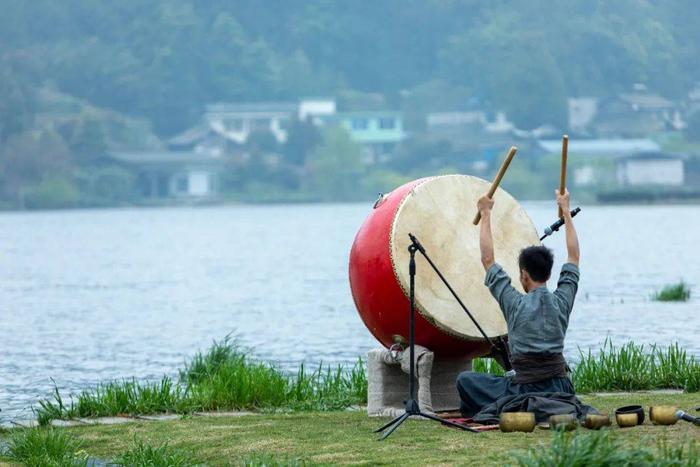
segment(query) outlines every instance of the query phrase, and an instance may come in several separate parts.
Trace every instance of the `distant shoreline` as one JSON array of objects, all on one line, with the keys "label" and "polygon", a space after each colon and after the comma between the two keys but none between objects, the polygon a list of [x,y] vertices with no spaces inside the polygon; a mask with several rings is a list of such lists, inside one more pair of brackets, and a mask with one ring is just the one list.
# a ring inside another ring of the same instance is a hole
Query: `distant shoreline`
[{"label": "distant shoreline", "polygon": [[[128,209],[141,208],[147,209],[152,208],[200,208],[234,206],[263,206],[306,205],[337,205],[366,203],[370,205],[375,201],[371,199],[334,200],[330,201],[307,199],[303,200],[291,198],[292,199],[264,200],[208,200],[183,202],[175,200],[156,203],[143,203],[104,205],[94,205],[54,207],[23,208],[0,206],[0,213],[31,212],[52,212],[86,210]],[[675,206],[700,205],[700,197],[683,199],[658,197],[654,198],[627,196],[599,199],[586,199],[583,204],[590,206],[658,206],[662,205]],[[541,203],[554,202],[549,199],[532,199],[527,198],[518,200],[521,203]]]}]

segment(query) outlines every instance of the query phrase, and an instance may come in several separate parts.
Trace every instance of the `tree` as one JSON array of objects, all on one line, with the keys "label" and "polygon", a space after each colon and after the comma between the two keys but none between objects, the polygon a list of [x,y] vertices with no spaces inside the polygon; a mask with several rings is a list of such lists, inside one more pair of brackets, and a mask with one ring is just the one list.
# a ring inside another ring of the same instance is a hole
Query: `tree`
[{"label": "tree", "polygon": [[341,127],[327,127],[323,132],[321,144],[311,154],[307,162],[309,174],[308,189],[316,193],[325,200],[344,200],[361,197],[362,193],[358,193],[358,181],[363,173],[362,156],[362,149],[359,145],[352,141],[347,131]]},{"label": "tree", "polygon": [[18,133],[30,127],[32,122],[34,109],[34,92],[31,86],[27,82],[23,81],[23,77],[14,71],[14,70],[7,60],[0,60],[0,143],[6,141],[10,136]]},{"label": "tree", "polygon": [[303,166],[307,157],[317,146],[321,141],[321,133],[316,125],[309,120],[303,121],[296,118],[292,120],[289,128],[287,140],[284,146],[283,154],[287,163],[298,166]]},{"label": "tree", "polygon": [[14,202],[23,205],[24,194],[29,190],[49,179],[55,181],[60,179],[69,180],[70,153],[65,143],[57,133],[47,130],[42,131],[31,131],[11,136],[0,149],[0,171],[3,191],[5,196]]},{"label": "tree", "polygon": [[696,142],[700,142],[700,110],[696,111],[689,116],[687,124],[685,131],[686,138],[690,141]]}]

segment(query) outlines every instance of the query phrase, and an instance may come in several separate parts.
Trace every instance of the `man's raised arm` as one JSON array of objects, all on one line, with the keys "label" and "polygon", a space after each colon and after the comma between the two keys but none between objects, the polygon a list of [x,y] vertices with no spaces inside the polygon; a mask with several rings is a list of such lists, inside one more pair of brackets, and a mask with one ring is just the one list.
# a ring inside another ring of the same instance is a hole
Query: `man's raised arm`
[{"label": "man's raised arm", "polygon": [[494,248],[491,227],[490,214],[494,204],[494,200],[485,195],[484,194],[477,202],[477,208],[481,214],[480,233],[480,241],[481,261],[483,266],[486,271],[495,263]]},{"label": "man's raised arm", "polygon": [[579,242],[570,211],[569,199],[570,195],[567,189],[564,194],[560,194],[559,190],[555,190],[556,197],[558,206],[561,207],[564,216],[566,235],[566,241],[568,257],[568,262],[578,266],[580,257],[580,253]]}]

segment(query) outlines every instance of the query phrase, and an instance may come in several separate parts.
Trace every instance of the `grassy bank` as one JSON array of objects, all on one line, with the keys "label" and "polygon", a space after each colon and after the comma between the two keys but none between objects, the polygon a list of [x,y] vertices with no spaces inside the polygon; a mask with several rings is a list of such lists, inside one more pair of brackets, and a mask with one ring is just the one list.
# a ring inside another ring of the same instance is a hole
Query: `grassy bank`
[{"label": "grassy bank", "polygon": [[[75,397],[64,397],[57,388],[51,398],[40,401],[36,411],[39,422],[46,425],[53,419],[167,413],[185,414],[200,411],[234,410],[281,411],[331,411],[367,403],[367,381],[363,362],[359,359],[355,367],[319,367],[309,372],[303,365],[295,375],[289,375],[270,364],[252,360],[232,342],[225,340],[213,345],[207,352],[199,353],[186,364],[177,380],[165,377],[155,382],[140,382],[133,380],[110,382],[83,391]],[[648,348],[630,343],[617,347],[608,341],[597,354],[581,352],[578,364],[574,366],[572,377],[578,392],[661,389],[682,389],[689,392],[700,391],[700,362],[676,345],[664,349],[655,347]],[[502,374],[501,368],[490,359],[478,359],[474,361],[474,370]]]},{"label": "grassy bank", "polygon": [[[648,421],[642,426],[628,429],[610,428],[610,438],[599,439],[593,432],[581,428],[565,438],[560,438],[552,432],[537,429],[532,433],[510,433],[490,432],[474,434],[449,429],[434,423],[409,420],[386,441],[377,443],[373,430],[387,419],[368,418],[364,411],[344,412],[304,412],[226,417],[189,417],[167,422],[138,422],[108,426],[87,426],[65,429],[79,445],[79,449],[93,457],[104,460],[123,459],[124,453],[131,452],[133,456],[159,450],[165,455],[190,457],[193,461],[211,465],[277,465],[273,461],[280,461],[282,465],[348,464],[373,465],[502,465],[506,463],[528,465],[625,465],[617,463],[600,464],[592,456],[598,453],[612,453],[611,447],[618,447],[611,460],[627,459],[644,460],[626,465],[662,465],[661,458],[673,459],[674,453],[665,454],[664,449],[682,453],[681,462],[666,465],[693,465],[688,454],[691,442],[700,443],[700,429],[682,421],[670,427],[650,425]],[[614,408],[629,404],[654,405],[675,405],[688,410],[700,404],[700,393],[682,394],[636,394],[608,396],[582,396],[583,401],[610,413]],[[568,456],[556,459],[569,459],[575,455],[578,462],[565,463],[551,459],[548,464],[539,461],[546,454]]]},{"label": "grassy bank", "polygon": [[190,413],[198,411],[235,410],[287,411],[312,410],[337,410],[366,402],[367,384],[364,363],[360,360],[351,368],[340,367],[334,368],[320,366],[310,372],[302,365],[296,375],[289,375],[269,363],[252,360],[246,353],[226,338],[223,342],[215,342],[207,352],[196,354],[180,372],[180,376],[176,381],[166,376],[156,382],[143,382],[128,380],[108,382],[86,390],[75,396],[64,397],[56,387],[51,398],[41,400],[35,410],[39,423],[46,426],[52,419],[168,413]]}]

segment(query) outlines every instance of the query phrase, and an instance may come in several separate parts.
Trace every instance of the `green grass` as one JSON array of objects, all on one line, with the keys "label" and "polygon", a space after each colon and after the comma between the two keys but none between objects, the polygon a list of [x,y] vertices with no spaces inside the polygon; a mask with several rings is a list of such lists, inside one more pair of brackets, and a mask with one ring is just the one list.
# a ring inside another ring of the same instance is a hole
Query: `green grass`
[{"label": "green grass", "polygon": [[491,374],[499,376],[503,376],[505,372],[501,366],[492,358],[477,358],[472,361],[472,370],[476,372],[485,373]]},{"label": "green grass", "polygon": [[31,467],[50,467],[87,466],[87,454],[81,450],[81,443],[70,433],[64,430],[47,428],[40,429],[13,430],[8,439],[8,443],[4,454],[7,459]]},{"label": "green grass", "polygon": [[39,423],[46,426],[51,419],[62,418],[93,417],[121,415],[152,414],[170,412],[187,412],[190,408],[190,400],[186,397],[182,387],[176,384],[169,378],[163,377],[159,382],[138,382],[134,380],[126,380],[119,382],[110,382],[101,384],[94,388],[81,392],[75,401],[71,400],[67,406],[58,389],[54,388],[53,398],[39,401],[39,407],[36,412]]},{"label": "green grass", "polygon": [[650,467],[655,466],[699,466],[700,447],[697,442],[691,439],[671,445],[666,442],[656,443],[652,440],[646,443],[630,444],[623,442],[611,431],[606,429],[600,431],[588,433],[571,433],[560,431],[554,432],[550,442],[530,448],[526,454],[518,454],[514,456],[518,466],[524,467],[539,467],[560,466],[575,467],[620,466]]},{"label": "green grass", "polygon": [[134,466],[163,467],[190,467],[202,464],[195,460],[194,454],[187,450],[170,447],[167,442],[165,442],[155,447],[140,440],[135,440],[133,446],[113,459],[113,464],[117,466],[123,466],[127,467]]},{"label": "green grass", "polygon": [[[549,448],[555,436],[552,432],[538,429],[531,433],[501,433],[497,431],[475,434],[450,429],[429,421],[408,420],[387,440],[380,442],[372,431],[389,420],[385,418],[370,418],[364,411],[304,412],[263,414],[233,417],[190,417],[164,422],[135,421],[131,423],[107,426],[101,425],[75,427],[61,430],[74,436],[91,457],[105,460],[114,459],[134,446],[134,439],[147,440],[152,447],[166,445],[181,452],[194,452],[198,461],[206,465],[241,465],[247,461],[251,465],[261,465],[260,460],[279,465],[353,464],[358,465],[492,465],[517,464],[516,456],[524,455],[531,447],[542,446]],[[687,449],[689,438],[700,442],[700,429],[688,423],[680,422],[672,426],[653,426],[647,420],[642,426],[626,429],[611,427],[615,442],[627,448],[643,446],[651,449],[658,458],[663,447],[673,450]],[[583,402],[606,412],[613,412],[616,407],[638,403],[646,408],[652,405],[674,405],[688,411],[700,404],[700,393],[666,394],[639,393],[604,397],[588,395],[581,396]],[[574,432],[576,436],[588,436],[591,431],[581,428]]]},{"label": "green grass", "polygon": [[[647,347],[630,342],[618,347],[613,344],[611,340],[606,340],[599,352],[594,354],[590,349],[586,352],[580,349],[578,362],[571,363],[572,371],[571,377],[577,392],[587,393],[597,391],[626,391],[660,389],[680,389],[690,392],[700,392],[700,362],[694,356],[689,354],[676,343],[664,348],[655,346]],[[473,371],[503,375],[503,369],[491,359],[474,359]]]},{"label": "green grass", "polygon": [[661,389],[682,389],[688,392],[700,392],[700,361],[675,344],[663,349],[653,345],[647,349],[642,345],[637,345],[631,342],[619,347],[614,346],[608,339],[597,355],[592,354],[590,350],[586,353],[580,350],[580,358],[577,364],[573,366],[572,379],[578,392],[606,391],[619,391]]},{"label": "green grass", "polygon": [[285,456],[280,456],[273,453],[254,453],[244,458],[240,463],[241,467],[300,467],[310,465],[312,465],[300,458],[292,458]]},{"label": "green grass", "polygon": [[[296,375],[288,375],[269,363],[252,360],[244,351],[225,338],[222,342],[215,342],[207,352],[198,352],[180,371],[179,382],[165,376],[159,382],[142,382],[128,380],[106,383],[84,391],[67,402],[56,387],[52,397],[39,401],[36,413],[40,424],[46,425],[53,419],[167,413],[189,413],[197,411],[253,410],[269,412],[274,411],[318,411],[341,410],[353,405],[365,404],[367,399],[367,382],[364,364],[361,359],[351,368],[339,367],[335,368],[319,366],[310,372],[302,365]],[[580,352],[579,361],[573,365],[572,379],[578,392],[660,389],[668,388],[681,389],[690,392],[700,391],[700,361],[675,344],[663,349],[653,346],[649,348],[631,342],[617,348],[611,341],[607,341],[597,354]],[[475,371],[503,374],[503,370],[492,359],[474,359],[473,366]]]},{"label": "green grass", "polygon": [[47,425],[51,420],[84,417],[169,413],[190,413],[196,411],[250,410],[276,411],[321,410],[338,410],[365,403],[367,395],[367,382],[364,365],[361,359],[351,369],[340,366],[336,368],[320,366],[313,371],[307,371],[303,364],[296,375],[286,374],[271,364],[252,360],[237,346],[227,338],[220,342],[215,342],[206,353],[199,352],[181,369],[179,382],[165,376],[159,382],[140,382],[133,380],[109,382],[83,391],[76,397],[70,396],[67,402],[56,386],[51,398],[40,400],[35,411],[40,424]]},{"label": "green grass", "polygon": [[667,285],[660,291],[655,293],[652,298],[657,301],[680,301],[684,302],[690,300],[691,291],[689,286],[682,281],[678,283]]}]

